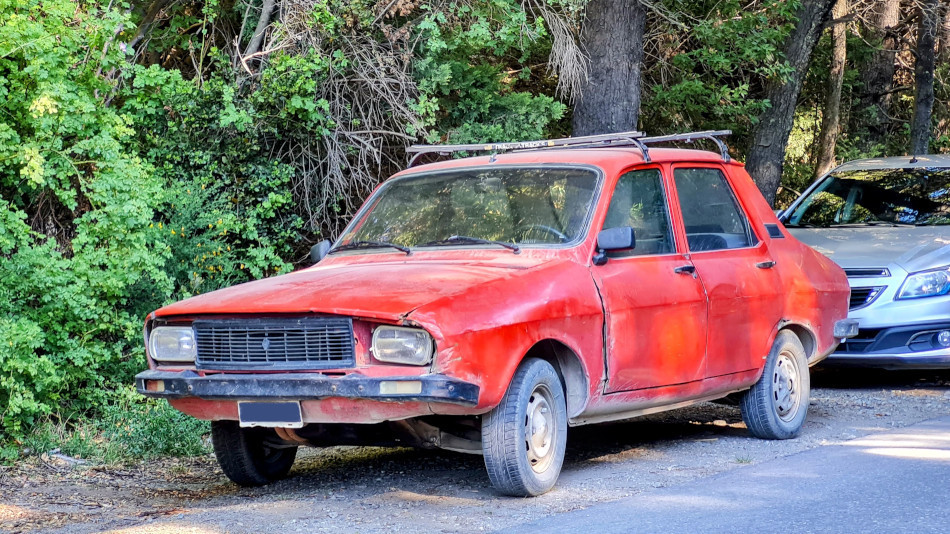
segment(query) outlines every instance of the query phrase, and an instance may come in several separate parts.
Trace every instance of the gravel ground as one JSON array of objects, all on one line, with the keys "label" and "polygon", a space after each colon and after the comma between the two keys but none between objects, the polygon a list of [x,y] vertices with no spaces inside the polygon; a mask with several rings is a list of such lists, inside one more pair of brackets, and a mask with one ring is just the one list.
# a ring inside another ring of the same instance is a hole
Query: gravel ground
[{"label": "gravel ground", "polygon": [[128,467],[76,465],[55,457],[35,458],[0,470],[0,531],[82,533],[93,532],[214,533],[235,532],[348,532],[361,533],[420,532],[451,533],[490,531],[688,481],[748,465],[788,456],[797,452],[911,424],[950,413],[950,372],[890,372],[813,370],[813,389],[808,421],[800,438],[786,441],[767,441],[750,438],[736,406],[706,404],[620,423],[571,428],[564,470],[554,491],[533,499],[502,498],[491,490],[481,457],[440,451],[354,447],[302,450],[288,479],[264,488],[246,489],[231,484],[218,470],[213,458],[165,459]]}]

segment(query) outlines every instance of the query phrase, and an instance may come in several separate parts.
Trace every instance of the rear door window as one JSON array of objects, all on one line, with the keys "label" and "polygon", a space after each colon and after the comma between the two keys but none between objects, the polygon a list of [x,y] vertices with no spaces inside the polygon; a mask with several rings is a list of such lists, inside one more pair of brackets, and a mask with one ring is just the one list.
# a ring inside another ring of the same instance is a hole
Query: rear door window
[{"label": "rear door window", "polygon": [[693,252],[751,247],[757,240],[751,231],[748,219],[742,211],[731,188],[721,170],[714,168],[675,168],[674,173],[674,180],[678,195],[687,237],[688,249]]}]

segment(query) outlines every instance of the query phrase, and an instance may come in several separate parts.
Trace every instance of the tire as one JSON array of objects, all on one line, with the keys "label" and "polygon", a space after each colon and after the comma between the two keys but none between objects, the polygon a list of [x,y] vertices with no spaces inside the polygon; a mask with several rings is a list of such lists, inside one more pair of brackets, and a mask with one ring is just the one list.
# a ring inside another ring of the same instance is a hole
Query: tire
[{"label": "tire", "polygon": [[540,495],[550,490],[557,481],[564,459],[567,431],[566,401],[562,384],[554,368],[544,360],[529,358],[520,365],[500,404],[482,418],[482,446],[485,465],[492,485],[501,493],[512,496],[524,497]]},{"label": "tire", "polygon": [[265,428],[242,428],[237,421],[212,421],[211,426],[212,444],[216,458],[224,474],[235,483],[242,486],[258,486],[270,483],[285,477],[293,464],[298,447],[287,447],[279,448],[269,445],[268,440],[273,437],[276,441],[276,435],[273,430]]},{"label": "tire", "polygon": [[788,439],[796,437],[801,431],[807,415],[810,393],[810,378],[805,351],[798,337],[790,331],[780,331],[767,358],[763,374],[753,387],[744,394],[740,402],[743,419],[751,433],[756,437],[764,439]]}]

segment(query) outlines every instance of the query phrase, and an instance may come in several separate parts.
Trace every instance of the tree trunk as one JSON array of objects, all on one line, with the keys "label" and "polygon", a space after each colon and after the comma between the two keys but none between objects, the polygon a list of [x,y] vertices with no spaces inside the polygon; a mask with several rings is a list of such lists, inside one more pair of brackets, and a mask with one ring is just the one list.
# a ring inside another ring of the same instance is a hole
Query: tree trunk
[{"label": "tree trunk", "polygon": [[911,131],[910,145],[911,153],[915,155],[928,154],[931,135],[932,112],[934,103],[934,74],[936,55],[936,38],[939,21],[938,8],[938,0],[924,0],[921,10],[920,23],[918,34],[915,69],[915,111]]},{"label": "tree trunk", "polygon": [[871,42],[880,43],[880,48],[872,56],[863,73],[864,94],[860,100],[861,118],[867,122],[868,131],[865,149],[884,144],[888,131],[889,115],[895,71],[895,62],[898,45],[898,36],[895,30],[900,21],[900,0],[884,0],[878,3],[878,14],[873,27],[868,29]]},{"label": "tree trunk", "polygon": [[773,203],[781,179],[786,147],[794,121],[794,115],[802,84],[808,69],[813,49],[821,34],[824,23],[830,12],[835,0],[803,0],[797,14],[798,20],[785,45],[785,57],[794,72],[785,79],[772,79],[766,89],[766,95],[771,105],[761,115],[753,133],[753,145],[745,167],[769,203]]},{"label": "tree trunk", "polygon": [[[816,178],[825,174],[835,165],[835,152],[837,139],[839,131],[841,94],[846,60],[847,22],[837,22],[832,29],[832,39],[833,47],[824,109],[822,115],[821,132],[819,138],[819,156],[815,171]],[[844,18],[850,10],[849,0],[837,0],[832,11],[832,17],[836,20]]]},{"label": "tree trunk", "polygon": [[950,4],[945,4],[943,10],[943,20],[940,31],[938,47],[938,56],[937,60],[938,64],[950,61]]},{"label": "tree trunk", "polygon": [[641,73],[646,12],[639,0],[591,0],[587,5],[580,35],[581,45],[590,58],[588,78],[581,86],[575,102],[573,118],[573,135],[580,136],[635,130],[637,126],[641,96]]},{"label": "tree trunk", "polygon": [[264,0],[263,2],[261,14],[254,32],[248,45],[243,54],[246,57],[257,53],[262,45],[265,33],[270,23],[271,15],[275,6],[275,0]]}]

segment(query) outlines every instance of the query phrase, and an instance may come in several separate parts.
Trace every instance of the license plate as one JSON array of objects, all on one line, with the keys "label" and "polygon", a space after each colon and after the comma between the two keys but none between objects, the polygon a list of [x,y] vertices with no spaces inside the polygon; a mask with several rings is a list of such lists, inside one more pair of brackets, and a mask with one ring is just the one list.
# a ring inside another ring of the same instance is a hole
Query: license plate
[{"label": "license plate", "polygon": [[300,402],[238,402],[239,421],[240,427],[278,427],[299,428],[303,426]]}]

